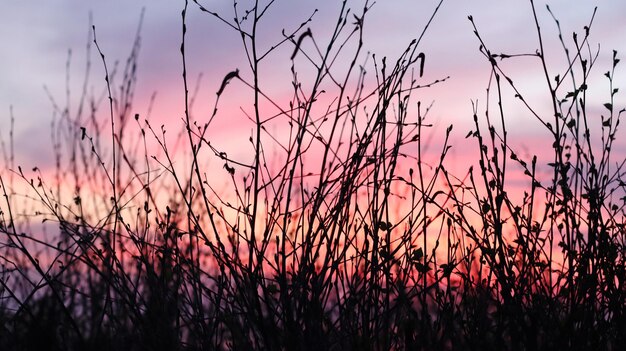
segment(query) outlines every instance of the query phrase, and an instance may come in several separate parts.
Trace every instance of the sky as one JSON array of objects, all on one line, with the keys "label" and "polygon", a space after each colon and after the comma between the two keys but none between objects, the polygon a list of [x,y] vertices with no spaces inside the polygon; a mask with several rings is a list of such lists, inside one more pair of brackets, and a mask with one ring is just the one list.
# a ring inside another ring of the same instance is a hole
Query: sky
[{"label": "sky", "polygon": [[[80,92],[85,64],[85,48],[89,33],[90,13],[95,26],[99,44],[110,66],[118,59],[122,65],[130,50],[144,8],[134,112],[146,115],[151,97],[156,94],[151,116],[155,124],[179,124],[184,111],[180,53],[182,1],[162,0],[68,0],[48,1],[0,1],[0,42],[3,46],[0,60],[0,135],[7,140],[11,108],[15,119],[15,137],[16,163],[28,167],[53,167],[49,138],[52,108],[46,89],[56,101],[63,103],[65,99],[68,50],[72,52],[69,72],[71,92],[70,105],[74,106]],[[533,53],[538,47],[529,1],[445,0],[421,44],[421,49],[426,55],[424,82],[451,76],[447,81],[423,92],[418,98],[426,104],[433,102],[432,116],[434,125],[442,134],[448,124],[455,124],[455,133],[462,138],[471,127],[472,101],[484,102],[490,67],[478,50],[479,45],[467,16],[472,15],[482,36],[494,52],[517,53]],[[581,32],[588,23],[595,5],[599,6],[592,28],[590,44],[601,45],[594,81],[601,87],[600,107],[607,89],[601,74],[609,69],[611,50],[626,51],[626,2],[616,0],[600,1],[535,1],[543,32],[547,39],[546,52],[556,65],[563,63],[563,53],[556,40],[556,27],[545,8],[547,3],[561,22],[565,40],[570,44],[572,31]],[[188,68],[191,87],[195,86],[197,78],[202,73],[194,114],[208,114],[215,102],[215,95],[225,74],[237,68],[246,69],[241,42],[235,33],[213,17],[201,12],[196,4],[190,2],[188,14]],[[376,2],[366,18],[365,45],[367,51],[391,58],[397,57],[411,40],[419,35],[438,1],[385,0]],[[340,1],[297,1],[277,0],[268,15],[266,25],[261,31],[261,45],[270,45],[263,39],[280,37],[282,29],[294,28],[318,8],[310,26],[321,43],[336,19]],[[545,84],[541,79],[541,72],[533,59],[523,58],[511,64],[510,71],[531,98],[545,96]],[[520,148],[531,147],[544,137],[539,124],[513,106],[509,112],[509,128],[518,137]],[[223,119],[215,121],[214,138],[226,148],[236,149],[249,138],[249,130],[240,131],[237,123]],[[102,63],[93,52],[89,91],[102,92],[104,85]],[[232,3],[228,1],[200,1],[205,7],[232,18]],[[270,63],[263,67],[269,82],[285,73],[289,66]],[[461,145],[452,151],[457,162],[463,164],[465,146]],[[618,69],[615,86],[624,86],[626,75]],[[285,84],[266,87],[279,97]],[[238,107],[236,96],[220,105]],[[362,1],[349,1],[356,11],[363,7]],[[538,108],[544,108],[545,100],[537,99]],[[624,100],[618,95],[617,101],[624,105]]]}]

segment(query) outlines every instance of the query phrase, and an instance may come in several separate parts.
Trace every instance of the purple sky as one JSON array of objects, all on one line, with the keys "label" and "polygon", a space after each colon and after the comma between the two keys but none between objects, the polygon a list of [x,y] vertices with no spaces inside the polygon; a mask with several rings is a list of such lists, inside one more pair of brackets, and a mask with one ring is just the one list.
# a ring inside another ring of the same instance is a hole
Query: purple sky
[{"label": "purple sky", "polygon": [[[63,103],[65,94],[65,71],[68,49],[72,49],[71,85],[76,97],[80,91],[85,60],[85,45],[89,28],[88,13],[92,12],[99,43],[111,66],[115,59],[124,60],[129,52],[142,8],[146,8],[142,36],[136,104],[136,111],[145,113],[151,93],[158,93],[153,113],[155,120],[178,123],[183,112],[180,47],[182,1],[162,0],[72,0],[44,1],[3,1],[0,5],[0,42],[3,46],[0,63],[0,133],[5,140],[8,136],[9,108],[12,104],[16,120],[16,162],[27,167],[50,165],[49,126],[53,111],[43,86],[47,86],[56,99]],[[443,5],[423,42],[422,50],[426,53],[426,81],[451,76],[450,80],[424,93],[424,103],[435,100],[433,117],[441,121],[441,131],[450,123],[464,123],[471,120],[471,100],[483,101],[490,67],[478,51],[478,44],[467,16],[472,15],[486,41],[495,52],[532,53],[537,47],[529,3],[525,1],[447,0]],[[189,71],[193,86],[198,73],[204,73],[200,94],[210,98],[197,100],[197,113],[207,111],[213,106],[215,94],[225,74],[237,67],[245,70],[240,41],[234,33],[210,16],[200,12],[192,2],[189,6]],[[571,31],[582,32],[596,4],[599,8],[592,30],[591,44],[602,44],[596,73],[600,88],[605,89],[602,73],[609,69],[611,50],[616,48],[623,56],[626,50],[626,1],[584,1],[560,0],[547,2],[560,20],[566,40],[571,43]],[[422,29],[438,1],[383,0],[376,3],[366,22],[366,49],[380,56],[396,57]],[[311,26],[315,35],[321,39],[335,20],[339,1],[283,1],[277,1],[263,34],[279,37],[281,28],[293,28],[312,11],[314,3],[320,10]],[[556,27],[545,9],[545,1],[537,1],[537,7],[545,36],[549,39],[547,53],[561,62],[563,55],[556,39]],[[529,96],[545,94],[543,82],[537,79],[538,66],[525,73],[526,62],[517,61],[514,70],[523,77],[520,81]],[[92,55],[93,66],[90,89],[99,92],[103,89],[102,66],[97,55]],[[512,114],[509,123],[516,132],[528,133],[532,140],[534,126],[523,116]],[[207,7],[232,17],[231,1],[201,1]],[[626,89],[626,75],[621,69],[616,78],[616,86]],[[466,125],[455,132],[463,136],[470,126]],[[352,1],[355,11],[362,7],[362,1]],[[271,74],[285,67],[266,67]],[[607,96],[602,89],[600,101]],[[617,95],[622,107],[624,99]]]}]

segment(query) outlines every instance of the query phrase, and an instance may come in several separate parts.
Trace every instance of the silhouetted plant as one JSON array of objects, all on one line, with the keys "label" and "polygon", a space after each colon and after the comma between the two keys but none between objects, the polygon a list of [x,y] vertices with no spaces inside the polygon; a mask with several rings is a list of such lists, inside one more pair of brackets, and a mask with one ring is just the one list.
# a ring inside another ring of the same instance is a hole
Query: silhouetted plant
[{"label": "silhouetted plant", "polygon": [[[169,126],[153,127],[150,116],[136,113],[133,104],[140,39],[138,33],[124,66],[111,65],[91,28],[84,86],[75,111],[52,102],[55,116],[51,129],[56,168],[51,180],[37,170],[15,169],[12,147],[7,162],[12,171],[0,179],[5,201],[0,208],[0,346],[4,349],[94,349],[199,350],[246,349],[280,350],[547,349],[617,349],[625,340],[624,195],[621,162],[612,154],[622,111],[615,100],[614,73],[619,60],[615,51],[608,78],[610,98],[601,119],[593,115],[587,89],[597,56],[589,44],[590,22],[569,48],[558,29],[568,67],[549,67],[534,2],[530,0],[539,49],[531,54],[495,54],[485,42],[473,18],[469,17],[491,72],[483,118],[478,103],[473,108],[474,127],[466,136],[477,141],[477,160],[465,176],[453,175],[446,166],[453,126],[447,127],[436,155],[426,153],[430,108],[419,103],[419,90],[444,82],[447,77],[425,82],[429,54],[420,51],[421,40],[441,5],[440,1],[422,31],[395,61],[365,53],[363,31],[372,2],[355,13],[344,0],[328,38],[322,38],[309,27],[317,12],[277,38],[259,35],[275,2],[233,2],[233,15],[215,12],[195,0],[182,10],[181,48],[184,119],[178,134],[166,134]],[[200,11],[240,36],[248,66],[235,68],[216,81],[215,108],[207,115],[195,115],[191,108],[196,97],[188,88],[187,11]],[[215,141],[214,119],[227,117],[219,101],[235,87],[252,98],[240,104],[251,132],[247,159],[231,155]],[[551,159],[521,155],[507,134],[508,106],[521,106],[546,129]],[[499,62],[530,56],[544,75],[550,112],[538,111]],[[285,84],[293,90],[289,102],[272,96],[265,86],[263,69],[281,60],[289,66],[290,78],[274,77],[272,84]],[[99,53],[106,76],[103,94],[88,95],[91,43]],[[523,172],[528,187],[515,195],[509,177]],[[25,205],[18,204],[17,183],[27,185]],[[33,214],[45,222],[41,227],[29,221]],[[514,102],[506,98],[505,87],[515,92]],[[285,128],[285,134],[271,132],[276,125]]]}]

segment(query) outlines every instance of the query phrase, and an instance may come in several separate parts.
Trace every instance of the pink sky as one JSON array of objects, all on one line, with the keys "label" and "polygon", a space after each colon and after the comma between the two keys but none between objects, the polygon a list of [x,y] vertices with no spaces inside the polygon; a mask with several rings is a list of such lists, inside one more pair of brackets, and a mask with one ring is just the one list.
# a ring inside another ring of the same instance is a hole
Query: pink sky
[{"label": "pink sky", "polygon": [[[31,176],[30,170],[37,165],[45,176],[52,176],[54,165],[50,136],[50,124],[53,118],[52,107],[44,88],[44,84],[59,104],[65,104],[67,50],[73,50],[70,70],[71,108],[74,113],[83,80],[90,11],[97,30],[98,42],[106,57],[110,70],[118,59],[122,67],[131,49],[141,12],[145,8],[136,93],[131,113],[146,117],[151,95],[157,94],[149,121],[157,129],[163,123],[171,137],[181,130],[184,107],[181,57],[180,53],[182,1],[162,0],[73,0],[43,1],[25,0],[0,4],[0,41],[4,46],[0,60],[0,135],[6,142],[9,133],[10,105],[15,115],[15,166],[19,165]],[[485,109],[485,91],[490,74],[490,65],[478,50],[479,44],[467,16],[472,15],[484,40],[494,53],[520,54],[536,52],[538,46],[530,4],[525,1],[449,0],[444,3],[420,45],[426,56],[422,85],[449,76],[448,80],[431,88],[417,91],[412,97],[427,106],[434,103],[427,122],[435,126],[426,133],[434,135],[427,159],[436,160],[446,128],[453,123],[452,147],[445,164],[459,179],[465,176],[470,165],[476,166],[479,153],[475,139],[464,139],[472,128],[472,101],[477,101],[481,119]],[[216,94],[225,75],[237,68],[248,82],[250,76],[239,36],[226,26],[191,3],[188,10],[187,63],[190,90],[194,89],[198,75],[203,77],[192,113],[194,120],[205,122],[214,107]],[[603,73],[610,68],[613,48],[623,55],[626,51],[626,1],[583,1],[559,0],[547,2],[559,18],[567,45],[572,45],[571,31],[583,32],[597,3],[599,7],[591,33],[592,50],[600,43],[600,54],[590,81],[589,110],[597,121],[609,92]],[[420,34],[438,1],[379,0],[368,15],[365,25],[365,52],[375,53],[378,58],[387,56],[392,63],[412,40]],[[213,145],[242,163],[252,163],[252,148],[248,140],[253,133],[253,124],[246,120],[244,113],[252,110],[251,91],[240,82],[232,81],[220,103],[220,110],[208,133]],[[338,14],[339,1],[281,1],[276,2],[259,33],[261,47],[266,48],[281,37],[281,29],[294,29],[319,6],[310,26],[318,43],[324,47]],[[528,162],[535,153],[539,155],[539,175],[550,178],[551,142],[546,131],[513,96],[511,89],[505,89],[505,109],[511,146]],[[537,58],[522,57],[502,64],[535,110],[550,121],[550,99]],[[287,106],[291,93],[290,60],[293,45],[288,43],[262,66],[262,88],[279,104]],[[552,76],[564,73],[564,56],[557,38],[556,27],[545,8],[545,2],[536,2]],[[219,174],[211,185],[221,195],[235,197],[221,160],[205,151],[206,159],[217,160],[206,168],[209,175]],[[519,189],[528,189],[528,178],[522,175],[520,167],[510,161],[507,183],[510,198],[519,202],[521,195]],[[103,65],[92,46],[92,69],[88,91],[100,96],[105,90]],[[233,18],[231,1],[204,0],[202,5]],[[310,69],[300,55],[296,61],[305,90]],[[157,207],[167,202],[173,188],[157,188]],[[619,65],[614,86],[626,89],[626,75]],[[624,132],[618,135],[617,159],[626,153]],[[279,139],[284,137],[286,125],[267,125]],[[162,154],[149,133],[150,152],[162,161]],[[265,101],[260,104],[265,117],[275,114],[275,108]],[[188,171],[189,159],[174,159],[176,169]],[[103,176],[102,182],[85,191],[110,191]],[[106,121],[109,113],[105,100],[100,107],[99,117]],[[399,175],[406,177],[413,163],[399,165]],[[359,13],[364,1],[348,1],[355,12]],[[616,111],[624,107],[624,99],[619,93],[615,102]],[[316,154],[307,155],[312,169],[316,168]],[[124,195],[129,198],[141,192],[136,187]],[[303,42],[304,51],[313,52],[311,42]],[[0,176],[7,174],[7,165],[1,163]],[[348,61],[338,61],[337,68],[345,67]],[[496,110],[492,99],[491,112],[494,119]],[[371,64],[368,68],[370,80],[374,71]],[[239,183],[244,172],[237,171]],[[104,142],[110,142],[108,135],[103,135]],[[399,208],[408,202],[398,201]],[[47,178],[48,185],[55,180]]]},{"label": "pink sky", "polygon": [[[57,100],[62,103],[65,95],[65,67],[68,49],[72,49],[71,86],[76,98],[80,92],[85,58],[84,49],[89,29],[88,13],[92,12],[99,43],[111,67],[115,60],[124,60],[129,52],[142,8],[146,8],[142,35],[137,92],[133,111],[145,116],[150,96],[156,92],[157,96],[152,115],[153,125],[173,125],[170,130],[178,130],[183,112],[180,46],[182,1],[159,0],[115,1],[28,1],[4,2],[0,7],[0,41],[4,46],[0,61],[0,133],[4,139],[8,139],[9,107],[13,106],[16,119],[15,133],[16,163],[27,169],[37,166],[44,169],[52,166],[49,130],[53,110],[42,86],[47,86]],[[483,37],[494,52],[531,53],[538,47],[529,3],[522,1],[470,1],[446,0],[426,35],[421,50],[426,53],[425,82],[449,76],[449,80],[431,89],[421,90],[415,98],[427,105],[434,100],[431,121],[441,135],[449,124],[454,124],[457,143],[451,152],[451,160],[465,168],[467,152],[475,159],[475,143],[468,147],[463,137],[471,127],[471,100],[478,100],[482,112],[490,66],[478,51],[478,43],[467,17],[472,14]],[[237,67],[247,73],[239,36],[212,17],[200,12],[195,4],[190,3],[188,22],[188,66],[191,88],[200,72],[204,76],[193,113],[199,118],[211,112],[217,90],[225,74]],[[582,32],[583,26],[587,24],[595,5],[599,7],[592,31],[591,44],[602,44],[596,70],[599,107],[609,91],[601,74],[608,69],[612,48],[626,53],[626,1],[581,1],[561,0],[547,2],[560,20],[566,40],[571,43],[571,31]],[[421,30],[438,1],[377,1],[366,20],[365,50],[394,59]],[[338,1],[278,1],[269,16],[262,34],[272,38],[279,37],[281,28],[293,28],[311,13],[315,4],[320,10],[310,27],[321,43],[336,18]],[[521,149],[535,146],[545,133],[534,119],[511,104],[508,114],[509,129]],[[540,99],[546,92],[539,67],[528,59],[514,61],[511,71],[528,96],[537,98],[534,103],[541,111],[548,102]],[[234,150],[248,139],[251,131],[221,115],[216,120],[212,136],[226,149]],[[562,63],[563,55],[556,39],[556,29],[545,8],[545,1],[536,3],[545,36],[548,40],[547,53]],[[101,92],[104,86],[101,61],[94,53],[90,90]],[[231,16],[232,6],[229,1],[201,1],[206,7]],[[266,65],[264,69],[269,81],[288,71],[288,66]],[[266,89],[280,96],[290,89],[288,78]],[[237,95],[221,103],[221,109],[239,109]],[[618,69],[615,86],[624,86],[626,74]],[[362,1],[349,2],[357,12],[362,6]],[[618,94],[616,104],[623,107],[623,98]],[[251,108],[247,102],[240,107]],[[290,45],[284,52],[289,55]]]}]

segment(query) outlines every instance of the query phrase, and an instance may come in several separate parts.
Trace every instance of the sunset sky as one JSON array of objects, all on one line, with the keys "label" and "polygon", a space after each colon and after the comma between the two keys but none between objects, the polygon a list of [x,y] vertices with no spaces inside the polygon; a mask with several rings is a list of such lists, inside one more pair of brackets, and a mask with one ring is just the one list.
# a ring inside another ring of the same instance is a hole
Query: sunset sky
[{"label": "sunset sky", "polygon": [[626,59],[626,0],[0,0],[0,349],[174,349],[178,350],[235,349],[559,349],[610,349],[626,342],[626,323]]},{"label": "sunset sky", "polygon": [[[0,38],[3,48],[0,58],[0,132],[5,141],[8,135],[10,105],[16,118],[15,133],[16,162],[26,167],[49,167],[54,164],[50,159],[49,127],[52,115],[51,105],[43,87],[47,86],[55,99],[62,104],[65,100],[65,69],[69,48],[72,52],[70,75],[73,98],[79,97],[85,63],[85,46],[89,30],[89,13],[92,13],[99,43],[111,67],[116,59],[123,63],[130,50],[141,12],[145,9],[134,112],[145,115],[151,94],[157,93],[152,115],[156,125],[172,123],[179,127],[183,111],[180,46],[181,38],[181,11],[185,2],[166,0],[137,0],[85,1],[81,0],[41,1],[4,1],[0,6]],[[420,47],[426,55],[424,82],[450,76],[449,80],[416,96],[426,104],[433,102],[432,121],[442,134],[448,124],[455,124],[455,133],[461,139],[471,127],[472,101],[484,101],[490,66],[478,50],[479,45],[467,16],[472,15],[483,37],[494,52],[516,53],[533,53],[538,47],[530,4],[526,1],[445,0]],[[247,71],[239,37],[222,23],[199,10],[196,4],[190,2],[188,20],[188,60],[190,83],[193,89],[199,74],[204,74],[193,114],[208,114],[215,101],[215,94],[225,74],[236,68]],[[617,49],[621,56],[626,50],[626,1],[582,1],[560,0],[547,2],[561,23],[565,39],[571,45],[571,32],[583,33],[595,6],[599,6],[591,34],[591,46],[600,44],[600,54],[592,81],[597,83],[599,107],[607,98],[608,86],[602,74],[610,68],[611,49]],[[366,20],[365,50],[394,60],[412,39],[418,36],[437,3],[433,1],[386,0],[376,2]],[[263,32],[268,38],[280,38],[282,28],[294,28],[318,6],[319,10],[310,26],[317,39],[324,44],[329,29],[335,23],[340,1],[284,1],[277,1],[270,13]],[[546,97],[546,90],[537,59],[522,58],[510,65],[513,78],[517,76],[529,97]],[[513,109],[508,122],[513,134],[520,136],[520,147],[527,147],[542,137],[539,125],[526,114],[518,113]],[[536,5],[547,44],[546,50],[552,62],[563,64],[564,55],[556,39],[556,27],[545,8],[546,1],[537,1]],[[94,50],[92,54],[92,73],[89,90],[99,94],[104,88],[102,65]],[[237,124],[217,120],[215,134],[222,136],[224,143],[237,142]],[[232,3],[228,1],[201,1],[206,7],[232,18]],[[624,88],[626,75],[619,65],[615,86]],[[266,64],[263,69],[273,75],[289,67],[272,67]],[[362,1],[349,1],[357,13],[362,7]],[[294,47],[288,43],[283,55],[288,55]],[[563,65],[557,65],[553,75],[563,72]],[[549,102],[538,98],[535,103],[540,106]],[[222,109],[231,108],[237,110],[240,106],[221,105]],[[617,101],[623,106],[623,98],[618,94]],[[246,130],[241,139],[245,141],[249,135]],[[463,158],[463,145],[457,149]]]}]

